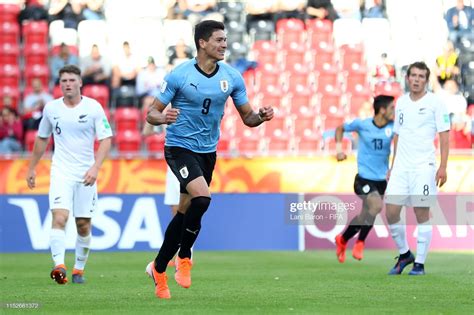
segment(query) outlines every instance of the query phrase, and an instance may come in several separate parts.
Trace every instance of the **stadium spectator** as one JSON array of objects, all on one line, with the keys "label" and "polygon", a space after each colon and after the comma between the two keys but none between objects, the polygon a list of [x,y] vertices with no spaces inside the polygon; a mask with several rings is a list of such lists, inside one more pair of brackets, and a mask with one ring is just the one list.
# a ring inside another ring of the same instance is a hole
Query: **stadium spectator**
[{"label": "stadium spectator", "polygon": [[[415,263],[409,275],[425,275],[424,266],[432,236],[432,226],[430,222],[430,207],[435,201],[437,193],[437,186],[443,186],[447,179],[447,174],[446,170],[449,150],[449,132],[450,126],[448,110],[439,98],[427,90],[430,71],[424,62],[415,62],[408,67],[406,80],[408,84],[409,92],[398,99],[395,114],[394,133],[394,155],[391,169],[388,174],[389,179],[386,194],[386,214],[391,234],[400,254],[397,262],[388,274],[393,275],[401,274],[407,265]],[[406,231],[406,224],[400,217],[402,206],[413,207],[418,225],[417,248],[416,259],[408,247]],[[439,168],[436,172],[436,150],[434,144],[436,133],[438,133],[441,155]]]},{"label": "stadium spectator", "polygon": [[374,80],[375,78],[375,84],[380,82],[384,82],[389,81],[389,82],[394,81],[396,77],[396,73],[395,66],[389,61],[387,53],[382,53],[379,61],[377,65],[376,63],[375,69],[373,75]]},{"label": "stadium spectator", "polygon": [[472,139],[471,130],[472,126],[470,117],[465,113],[462,114],[456,115],[452,117],[451,122],[450,142],[452,143],[451,147],[457,149],[472,149]]},{"label": "stadium spectator", "polygon": [[50,21],[63,20],[65,28],[71,28],[77,30],[79,22],[85,19],[82,14],[83,7],[82,0],[51,0],[49,6],[48,14],[49,12]]},{"label": "stadium spectator", "polygon": [[80,63],[82,75],[83,85],[96,84],[101,84],[110,85],[111,67],[109,61],[101,54],[98,46],[95,44],[91,46],[91,51],[90,55],[83,58]]},{"label": "stadium spectator", "polygon": [[[168,124],[166,137],[165,156],[168,164],[180,182],[181,197],[178,211],[166,229],[164,241],[154,262],[149,263],[147,268],[155,282],[155,293],[158,298],[170,298],[170,292],[167,284],[166,267],[179,248],[175,278],[178,284],[187,289],[191,284],[191,249],[201,229],[201,220],[211,201],[209,188],[216,159],[216,149],[220,131],[219,123],[223,114],[227,99],[230,95],[245,125],[255,127],[273,118],[273,108],[263,107],[256,113],[248,102],[244,80],[238,71],[223,62],[227,46],[224,23],[210,20],[201,22],[195,26],[194,38],[197,50],[197,57],[186,62],[166,76],[165,83],[147,116],[147,121],[153,125]],[[163,110],[171,102],[172,107],[163,114]],[[202,108],[197,111],[192,108]]]},{"label": "stadium spectator", "polygon": [[246,21],[247,29],[251,27],[253,23],[263,20],[264,21],[268,21],[275,22],[275,14],[278,10],[278,0],[250,0],[245,2]]},{"label": "stadium spectator", "polygon": [[120,54],[117,60],[116,59],[112,68],[112,88],[118,88],[124,85],[135,86],[136,82],[136,78],[141,68],[140,63],[132,52],[129,42],[125,41],[122,46],[123,50],[122,54]]},{"label": "stadium spectator", "polygon": [[[53,134],[55,146],[52,160],[49,199],[50,208],[52,213],[52,226],[50,237],[50,243],[52,258],[55,266],[49,276],[59,284],[64,284],[68,282],[66,274],[65,257],[66,236],[65,227],[71,210],[76,220],[77,235],[75,251],[75,262],[72,274],[72,283],[84,283],[84,269],[90,251],[91,235],[91,217],[97,209],[97,188],[96,181],[100,168],[110,149],[112,132],[103,109],[97,101],[81,95],[81,76],[80,69],[73,65],[67,65],[59,70],[60,84],[63,96],[47,104],[44,109],[33,151],[26,177],[27,184],[30,189],[35,188],[35,169],[47,147],[51,134]],[[97,151],[94,155],[94,143],[96,136],[100,144]]]},{"label": "stadium spectator", "polygon": [[387,18],[385,2],[385,0],[362,0],[361,3],[361,12],[362,18]]},{"label": "stadium spectator", "polygon": [[105,18],[103,5],[104,7],[104,0],[85,0],[84,7],[82,12],[83,16],[86,20],[104,20]]},{"label": "stadium spectator", "polygon": [[459,80],[460,71],[459,64],[459,59],[454,47],[453,42],[447,41],[443,50],[443,54],[437,57],[436,62],[435,74],[438,80],[438,83],[442,86],[447,79],[452,79]]},{"label": "stadium spectator", "polygon": [[60,48],[59,54],[52,57],[50,62],[51,74],[52,83],[56,85],[59,84],[59,70],[66,65],[74,65],[79,66],[79,61],[78,57],[70,52],[69,46],[64,43],[61,43]]},{"label": "stadium spectator", "polygon": [[449,38],[453,43],[457,43],[463,35],[471,35],[473,31],[474,25],[474,11],[472,7],[464,5],[464,0],[457,0],[455,6],[448,9],[445,16],[446,21],[448,26],[449,34]]},{"label": "stadium spectator", "polygon": [[45,0],[28,0],[25,2],[25,6],[20,12],[18,18],[20,25],[22,25],[23,21],[31,20],[34,21],[42,21],[40,20],[48,21],[49,17],[48,12],[45,8],[44,4]]},{"label": "stadium spectator", "polygon": [[224,21],[224,18],[222,14],[218,12],[217,1],[215,0],[182,0],[178,2],[179,8],[183,15],[191,24],[193,26],[203,20],[213,20]]},{"label": "stadium spectator", "polygon": [[306,9],[307,17],[310,19],[326,19],[331,21],[335,21],[338,17],[338,15],[332,4],[331,0],[308,0]]},{"label": "stadium spectator", "polygon": [[446,80],[442,88],[436,91],[436,93],[443,101],[446,105],[448,112],[451,116],[461,116],[465,114],[467,109],[467,101],[465,97],[460,93],[458,83],[454,80],[450,79]]},{"label": "stadium spectator", "polygon": [[23,128],[21,120],[18,116],[16,110],[11,107],[3,107],[1,111],[0,122],[0,154],[8,154],[22,151]]},{"label": "stadium spectator", "polygon": [[42,117],[42,112],[44,107],[49,101],[53,100],[53,96],[48,92],[44,88],[42,82],[40,78],[34,78],[32,81],[32,92],[26,95],[23,101],[22,116],[24,128],[26,130],[37,130]]},{"label": "stadium spectator", "polygon": [[295,18],[303,20],[305,19],[305,10],[307,2],[306,0],[295,0],[293,1],[279,0],[278,3],[277,11],[275,15],[275,21],[278,21],[280,19],[284,19]]},{"label": "stadium spectator", "polygon": [[334,7],[340,19],[341,18],[348,18],[361,20],[360,4],[360,0],[331,0]]},{"label": "stadium spectator", "polygon": [[353,248],[353,257],[358,260],[362,260],[365,244],[365,240],[373,226],[376,216],[381,212],[383,204],[383,197],[387,184],[386,179],[390,154],[390,150],[393,134],[394,96],[380,95],[374,98],[373,107],[375,116],[365,119],[356,119],[337,127],[335,134],[336,144],[336,161],[344,161],[348,157],[342,150],[342,140],[344,132],[357,132],[359,140],[357,160],[358,170],[354,182],[354,191],[363,202],[360,214],[352,219],[345,231],[337,236],[335,240],[336,246],[336,255],[340,264],[345,261],[347,242],[359,232],[358,239]]},{"label": "stadium spectator", "polygon": [[153,57],[148,57],[147,66],[138,73],[137,77],[135,90],[139,98],[139,102],[142,106],[143,109],[146,113],[151,103],[152,105],[154,99],[159,93],[161,84],[166,74],[166,70],[156,65]]},{"label": "stadium spectator", "polygon": [[192,48],[186,45],[183,39],[179,39],[175,46],[171,46],[167,49],[168,63],[168,71],[170,71],[176,66],[187,60],[191,59],[193,57],[193,53]]}]

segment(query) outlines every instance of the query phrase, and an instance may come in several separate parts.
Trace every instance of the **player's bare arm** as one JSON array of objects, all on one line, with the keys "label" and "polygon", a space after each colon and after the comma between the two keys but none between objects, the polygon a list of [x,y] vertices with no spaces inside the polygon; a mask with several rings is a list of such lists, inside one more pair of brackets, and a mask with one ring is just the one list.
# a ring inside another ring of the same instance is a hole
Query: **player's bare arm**
[{"label": "player's bare arm", "polygon": [[336,157],[337,161],[342,161],[346,159],[348,157],[347,156],[342,150],[342,141],[344,130],[344,129],[343,125],[341,125],[337,127],[335,132],[336,150]]},{"label": "player's bare arm", "polygon": [[389,178],[390,180],[391,171],[393,167],[396,156],[398,140],[398,134],[394,134],[393,141],[393,155],[390,168],[388,169],[386,178],[388,182]]},{"label": "player's bare arm", "polygon": [[87,172],[84,176],[84,180],[83,182],[85,186],[90,186],[94,184],[98,176],[100,168],[108,154],[112,145],[112,139],[113,138],[110,137],[100,140],[99,146],[95,158],[95,162]]},{"label": "player's bare arm", "polygon": [[36,166],[46,150],[49,141],[49,137],[45,138],[37,137],[34,146],[31,159],[29,165],[26,178],[27,184],[30,189],[33,189],[35,186],[35,182],[36,174],[35,170]]},{"label": "player's bare arm", "polygon": [[437,171],[436,176],[436,183],[438,187],[441,187],[446,183],[447,179],[447,163],[449,152],[449,131],[439,132],[440,156],[440,165]]},{"label": "player's bare arm", "polygon": [[242,120],[246,126],[250,127],[254,127],[258,126],[264,122],[264,121],[268,121],[272,119],[274,114],[272,107],[264,107],[260,108],[258,113],[253,110],[249,103],[248,103],[238,107],[237,108]]},{"label": "player's bare arm", "polygon": [[175,123],[179,114],[179,109],[169,108],[164,114],[163,111],[167,106],[161,102],[157,99],[155,99],[149,110],[147,114],[146,120],[149,124],[154,125],[168,124]]}]

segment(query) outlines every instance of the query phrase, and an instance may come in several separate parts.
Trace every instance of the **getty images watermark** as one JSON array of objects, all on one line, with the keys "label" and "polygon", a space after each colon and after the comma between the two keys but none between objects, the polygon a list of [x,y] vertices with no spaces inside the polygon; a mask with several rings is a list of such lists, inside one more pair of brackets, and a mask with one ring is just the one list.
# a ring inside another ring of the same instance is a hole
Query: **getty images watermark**
[{"label": "getty images watermark", "polygon": [[[382,210],[374,224],[386,224],[385,213],[385,202],[402,203],[411,205],[403,208],[401,216],[402,222],[408,225],[417,225],[416,217],[413,210],[413,206],[430,208],[430,220],[433,225],[461,225],[474,227],[474,195],[466,193],[464,194],[443,194],[436,196],[413,195],[409,196],[385,196]],[[311,225],[345,225],[349,223],[351,219],[361,213],[365,196],[359,196],[352,194],[307,194],[300,196],[299,202],[290,202],[288,208],[285,212],[285,219],[288,224]]]}]

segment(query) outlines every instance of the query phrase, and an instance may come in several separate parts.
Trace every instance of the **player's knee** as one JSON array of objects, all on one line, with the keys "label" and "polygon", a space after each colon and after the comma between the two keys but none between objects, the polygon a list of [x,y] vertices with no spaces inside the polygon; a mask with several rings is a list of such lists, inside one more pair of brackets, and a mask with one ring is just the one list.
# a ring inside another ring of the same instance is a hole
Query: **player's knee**
[{"label": "player's knee", "polygon": [[207,210],[210,204],[211,198],[209,197],[199,196],[201,197],[196,197],[191,200],[191,204],[185,215],[185,226],[195,229],[200,229],[201,224],[201,220],[204,214]]},{"label": "player's knee", "polygon": [[187,211],[191,210],[193,210],[189,212],[193,213],[193,216],[198,216],[202,217],[207,210],[209,206],[211,201],[210,197],[203,196],[199,196],[192,199],[191,200],[190,209]]}]

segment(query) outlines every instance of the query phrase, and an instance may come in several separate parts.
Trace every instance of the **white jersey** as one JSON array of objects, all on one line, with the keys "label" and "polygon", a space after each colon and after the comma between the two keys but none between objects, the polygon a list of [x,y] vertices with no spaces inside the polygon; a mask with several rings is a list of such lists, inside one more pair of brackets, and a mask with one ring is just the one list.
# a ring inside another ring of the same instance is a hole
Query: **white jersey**
[{"label": "white jersey", "polygon": [[38,136],[42,138],[49,138],[52,133],[53,135],[55,147],[52,159],[51,174],[56,174],[77,181],[83,181],[84,176],[87,171],[95,162],[94,155],[94,142],[97,134],[98,141],[112,136],[112,132],[104,111],[100,104],[93,99],[83,96],[79,104],[72,108],[65,105],[62,98],[57,99],[47,103],[44,108],[43,113],[43,117],[40,123],[38,131]]},{"label": "white jersey", "polygon": [[433,167],[436,162],[436,149],[434,143],[436,134],[450,129],[450,121],[448,112],[444,103],[436,96],[432,92],[427,92],[422,98],[413,102],[407,93],[398,99],[395,111],[394,132],[399,135],[394,164],[393,169],[412,170],[425,168],[429,166]]}]

